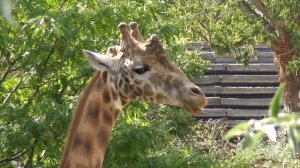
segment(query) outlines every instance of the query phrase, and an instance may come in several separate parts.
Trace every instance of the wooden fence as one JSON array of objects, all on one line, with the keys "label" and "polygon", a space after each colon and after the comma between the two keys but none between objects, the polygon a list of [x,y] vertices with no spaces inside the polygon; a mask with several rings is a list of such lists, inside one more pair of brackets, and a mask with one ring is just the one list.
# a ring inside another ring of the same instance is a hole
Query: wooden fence
[{"label": "wooden fence", "polygon": [[[279,84],[278,80],[277,71],[273,62],[273,53],[269,48],[262,46],[255,47],[256,52],[256,56],[251,57],[248,68],[245,68],[243,64],[235,63],[232,56],[228,55],[220,56],[216,56],[213,51],[207,51],[202,49],[202,58],[211,62],[211,67],[204,77],[196,77],[192,80],[196,85],[200,86],[208,98],[208,105],[205,110],[206,115],[198,118],[201,120],[224,118],[228,119],[233,124],[253,118],[262,118],[267,116],[267,111],[270,101],[274,94]],[[190,49],[199,49],[200,47],[194,44]]]}]

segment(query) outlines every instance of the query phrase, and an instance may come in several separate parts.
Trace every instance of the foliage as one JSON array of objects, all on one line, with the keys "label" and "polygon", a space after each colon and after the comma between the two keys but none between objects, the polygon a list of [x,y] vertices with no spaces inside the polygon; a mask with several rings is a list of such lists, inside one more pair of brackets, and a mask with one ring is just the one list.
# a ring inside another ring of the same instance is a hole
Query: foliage
[{"label": "foliage", "polygon": [[281,84],[273,98],[270,104],[269,111],[269,117],[265,118],[261,120],[250,120],[246,123],[241,123],[237,125],[232,129],[225,134],[225,139],[231,138],[235,136],[241,136],[241,135],[245,136],[242,144],[244,149],[245,147],[253,148],[259,143],[265,134],[267,135],[270,140],[275,141],[277,140],[277,134],[276,129],[286,129],[287,133],[287,137],[290,148],[293,152],[300,153],[300,134],[299,130],[300,126],[300,117],[299,113],[287,114],[282,113],[278,115],[278,113],[280,110],[280,99],[285,85]]},{"label": "foliage", "polygon": [[[252,45],[264,42],[270,43],[276,37],[266,33],[261,21],[251,15],[244,15],[239,9],[240,1],[226,1],[164,0],[144,0],[126,1],[89,0],[73,1],[46,0],[42,1],[33,0],[31,1],[14,1],[12,14],[18,25],[14,26],[8,23],[6,19],[0,17],[0,163],[0,167],[57,167],[62,151],[64,140],[79,93],[89,80],[93,72],[82,56],[81,50],[86,49],[104,52],[108,46],[117,44],[118,35],[116,25],[122,21],[137,21],[140,25],[142,34],[155,33],[161,38],[171,57],[183,70],[191,76],[202,74],[207,63],[199,58],[199,53],[187,52],[184,44],[195,41],[206,41],[220,53],[236,52],[236,59],[246,64],[253,51]],[[195,120],[177,108],[165,106],[154,106],[138,102],[134,102],[125,109],[118,119],[105,160],[105,167],[254,167],[259,160],[271,157],[275,152],[280,153],[282,148],[276,150],[272,147],[259,149],[268,151],[262,152],[260,157],[254,153],[241,152],[236,145],[222,140],[221,138],[225,131],[223,126],[196,124]],[[300,35],[299,26],[294,21],[293,14],[298,11],[297,4],[288,5],[286,1],[266,1],[267,5],[276,11],[276,17],[281,18],[293,35],[292,39],[296,43]],[[294,165],[299,165],[298,161],[290,157]],[[282,159],[280,163],[287,162]]]},{"label": "foliage", "polygon": [[11,11],[12,13],[12,4],[10,0],[3,0],[1,1],[0,2],[0,17],[1,15],[12,25],[16,25],[15,19],[14,21]]},{"label": "foliage", "polygon": [[[180,147],[176,147],[178,142],[185,138],[188,133],[191,133],[192,130],[189,123],[194,123],[193,119],[177,108],[158,106],[146,107],[142,105],[144,103],[134,102],[135,106],[128,106],[120,116],[119,121],[126,117],[128,123],[121,122],[117,122],[105,159],[104,167],[173,167],[193,167],[193,165],[201,165],[204,167],[210,167],[214,162],[213,158],[200,156],[191,149],[184,146]],[[135,109],[139,106],[143,106],[143,110],[147,113],[135,113],[134,107]],[[142,119],[147,117],[148,121],[142,120]],[[158,115],[154,114],[158,112],[160,113]]]},{"label": "foliage", "polygon": [[297,73],[300,69],[300,58],[298,57],[294,57],[292,61],[289,61],[287,68],[288,75],[289,74]]},{"label": "foliage", "polygon": [[[82,55],[81,49],[86,49],[104,52],[108,46],[117,44],[118,39],[117,24],[122,21],[138,21],[143,34],[154,33],[158,34],[167,49],[172,60],[179,64],[184,62],[184,66],[190,67],[184,71],[192,75],[203,71],[204,62],[195,55],[185,52],[184,40],[179,39],[181,31],[178,21],[164,12],[170,5],[163,2],[152,3],[148,1],[72,1],[65,1],[48,0],[44,1],[15,1],[12,15],[19,26],[13,26],[0,17],[0,33],[0,99],[1,105],[0,116],[0,164],[10,167],[18,165],[29,167],[57,167],[61,155],[65,137],[71,118],[73,109],[80,92],[89,80],[93,72]],[[151,115],[144,115],[143,111],[151,108],[147,104],[133,103],[132,108],[128,108],[129,113],[125,111],[118,121],[112,139],[107,158],[116,159],[112,156],[120,156],[120,161],[130,158],[135,158],[159,151],[174,137],[184,136],[190,122],[186,118],[186,114],[178,116],[172,108],[153,108]],[[168,123],[162,124],[155,120],[158,116],[153,113],[162,113],[159,120],[163,123],[164,111],[177,120],[168,120]],[[197,61],[193,61],[190,66],[188,59]],[[129,139],[121,141],[126,135]],[[178,149],[177,155],[183,154]],[[134,143],[131,138],[137,138]],[[124,150],[119,149],[121,146]]]}]

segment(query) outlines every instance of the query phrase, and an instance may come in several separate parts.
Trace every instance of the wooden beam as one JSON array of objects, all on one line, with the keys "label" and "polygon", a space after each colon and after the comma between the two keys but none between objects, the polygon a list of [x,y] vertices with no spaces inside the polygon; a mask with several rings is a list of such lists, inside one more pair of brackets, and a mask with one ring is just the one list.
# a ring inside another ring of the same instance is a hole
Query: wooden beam
[{"label": "wooden beam", "polygon": [[[202,53],[201,58],[205,60],[207,60],[213,63],[235,63],[234,58],[233,60],[233,55],[228,54],[224,55],[215,55],[215,52],[200,52]],[[273,63],[274,56],[274,52],[255,52],[254,55],[250,56],[250,58],[249,62],[252,63]]]},{"label": "wooden beam", "polygon": [[207,97],[207,101],[208,105],[220,105],[221,103],[221,98],[219,97]]},{"label": "wooden beam", "polygon": [[279,83],[277,75],[211,75],[207,76],[201,77],[196,77],[192,78],[192,82],[197,85],[203,85],[212,84],[231,83],[246,83],[250,84],[257,83],[255,84],[263,83],[261,84],[275,83]]},{"label": "wooden beam", "polygon": [[274,94],[277,89],[277,87],[223,87],[221,90],[221,94]]},{"label": "wooden beam", "polygon": [[201,85],[212,84],[220,84],[221,80],[219,75],[209,75],[211,76],[197,77],[192,78],[192,82],[197,85]]},{"label": "wooden beam", "polygon": [[204,111],[206,114],[202,116],[205,117],[226,117],[227,115],[227,109],[219,108],[213,108],[215,109],[207,108],[209,109],[204,109]]},{"label": "wooden beam", "polygon": [[262,64],[255,63],[249,64],[248,67],[246,67],[242,64],[236,63],[218,63],[216,64],[211,64],[210,66],[210,70],[213,71],[218,71],[235,72],[277,72],[277,70],[274,64],[272,63],[260,63]]},{"label": "wooden beam", "polygon": [[265,84],[272,83],[278,83],[278,76],[276,75],[223,75],[219,78],[221,78],[221,83],[250,83],[248,84],[259,83]]},{"label": "wooden beam", "polygon": [[254,94],[274,94],[277,89],[277,87],[231,87],[213,86],[201,86],[201,88],[205,94],[214,94],[218,95],[223,94],[221,95],[228,94],[226,95],[239,94],[247,94],[245,95]]},{"label": "wooden beam", "polygon": [[262,98],[250,99],[234,98],[221,98],[221,105],[226,105],[243,106],[269,106],[269,104],[271,100],[271,98]]},{"label": "wooden beam", "polygon": [[227,116],[230,117],[266,117],[268,113],[268,111],[267,110],[259,109],[227,109]]},{"label": "wooden beam", "polygon": [[205,95],[206,94],[221,94],[222,88],[221,86],[202,86],[201,88]]}]

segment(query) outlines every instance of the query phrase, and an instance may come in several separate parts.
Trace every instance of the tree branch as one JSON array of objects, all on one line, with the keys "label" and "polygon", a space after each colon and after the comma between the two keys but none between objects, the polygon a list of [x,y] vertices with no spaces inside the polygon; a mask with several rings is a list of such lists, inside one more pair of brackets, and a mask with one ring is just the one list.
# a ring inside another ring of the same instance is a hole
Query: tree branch
[{"label": "tree branch", "polygon": [[64,0],[60,7],[58,8],[61,10],[63,6],[64,6],[67,1],[68,0]]},{"label": "tree branch", "polygon": [[266,7],[261,1],[262,0],[251,0],[251,1],[256,8],[263,14],[263,16],[267,18],[271,23],[271,25],[272,23],[275,27],[277,23],[276,23],[275,19],[271,17]]},{"label": "tree branch", "polygon": [[[42,70],[43,69],[43,72],[44,72],[44,70],[45,70],[50,59],[50,58],[54,52],[54,49],[55,47],[54,47],[54,43],[51,48],[50,51],[44,63]],[[44,73],[43,74],[44,74]]]},{"label": "tree branch", "polygon": [[[221,9],[219,8],[214,17],[214,20],[219,20],[220,18],[221,13]],[[219,4],[224,4],[226,1],[227,0],[220,0]]]},{"label": "tree branch", "polygon": [[0,163],[4,163],[9,162],[16,160],[21,157],[25,154],[27,153],[30,148],[31,147],[28,148],[19,154],[16,155],[8,158],[1,159],[0,162]]},{"label": "tree branch", "polygon": [[[45,71],[46,69],[51,56],[54,52],[54,45],[53,45],[50,50],[49,54],[48,54],[46,59],[44,63],[42,68],[43,72],[40,77],[41,78],[39,78],[41,82],[43,77],[44,77]],[[28,102],[21,108],[23,108],[27,109],[31,104],[33,100],[37,95],[40,89],[40,85],[38,85],[33,94],[28,98]]]},{"label": "tree branch", "polygon": [[35,149],[38,141],[39,140],[35,139],[33,144],[30,148],[29,158],[25,166],[26,167],[32,168],[33,166],[33,160]]},{"label": "tree branch", "polygon": [[9,74],[10,73],[19,69],[21,67],[19,67],[12,69],[15,64],[23,57],[21,56],[18,57],[14,60],[11,62],[10,60],[8,61],[10,65],[7,67],[4,73],[0,79],[0,84],[1,84],[3,83],[5,79]]},{"label": "tree branch", "polygon": [[262,15],[258,14],[255,10],[253,10],[249,4],[245,1],[242,1],[241,4],[241,8],[243,13],[250,15],[254,17],[262,20],[267,33],[270,33],[276,35],[275,33],[275,29],[274,26],[273,26],[266,20],[265,19]]},{"label": "tree branch", "polygon": [[14,88],[7,96],[4,100],[2,104],[1,103],[1,107],[2,107],[8,102],[11,97],[17,90],[22,83],[23,82],[23,78],[22,77],[18,83]]},{"label": "tree branch", "polygon": [[261,0],[251,0],[251,1],[256,8],[263,14],[263,16],[267,18],[273,26],[274,27],[278,30],[279,36],[284,37],[286,36],[285,29],[284,30],[284,25],[271,16],[267,8],[262,2]]},{"label": "tree branch", "polygon": [[38,93],[39,93],[40,87],[39,85],[35,90],[33,94],[28,98],[28,102],[21,108],[28,109],[26,108],[30,107],[31,104],[34,98],[36,98]]}]

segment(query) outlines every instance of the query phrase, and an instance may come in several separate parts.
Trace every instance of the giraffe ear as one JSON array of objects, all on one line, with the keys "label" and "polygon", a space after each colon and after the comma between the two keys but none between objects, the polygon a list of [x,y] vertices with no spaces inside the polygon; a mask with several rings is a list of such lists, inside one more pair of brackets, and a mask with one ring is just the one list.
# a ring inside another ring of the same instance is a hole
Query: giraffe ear
[{"label": "giraffe ear", "polygon": [[105,55],[103,54],[92,52],[87,50],[83,50],[83,54],[84,54],[88,61],[92,66],[95,70],[102,71],[107,71],[111,70],[112,63],[113,61],[110,56]]}]

